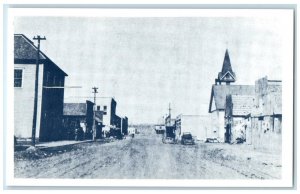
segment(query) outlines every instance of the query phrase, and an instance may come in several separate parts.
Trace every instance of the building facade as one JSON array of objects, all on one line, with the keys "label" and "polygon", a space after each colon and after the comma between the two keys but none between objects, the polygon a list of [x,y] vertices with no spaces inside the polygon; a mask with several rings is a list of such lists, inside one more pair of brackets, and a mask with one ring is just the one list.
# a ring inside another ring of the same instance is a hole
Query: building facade
[{"label": "building facade", "polygon": [[[52,141],[61,139],[63,131],[62,130],[63,103],[64,97],[64,85],[67,74],[62,70],[42,52],[40,51],[39,55],[38,90],[37,112],[36,127],[36,133],[35,135],[38,141]],[[22,138],[27,139],[32,137],[33,120],[34,104],[35,84],[36,60],[37,54],[37,48],[32,41],[22,34],[14,34],[14,96],[15,94],[14,103],[14,112],[15,126],[14,133],[17,138]]]},{"label": "building facade", "polygon": [[226,96],[225,113],[225,140],[223,140],[227,143],[241,143],[245,142],[249,144],[251,144],[252,137],[251,120],[251,112],[254,107],[255,101],[255,96],[253,95],[231,95],[231,94]]},{"label": "building facade", "polygon": [[176,119],[172,119],[171,116],[170,112],[169,114],[165,119],[165,137],[176,138],[176,127],[175,123]]},{"label": "building facade", "polygon": [[221,72],[218,73],[218,77],[215,79],[215,83],[212,87],[211,91],[211,95],[209,105],[209,111],[208,111],[216,122],[212,129],[214,132],[215,130],[220,142],[225,142],[226,131],[225,120],[225,113],[226,95],[254,95],[255,91],[254,86],[250,85],[230,85],[236,81],[236,76],[232,69],[229,55],[228,50],[226,50],[222,68]]},{"label": "building facade", "polygon": [[116,114],[116,111],[117,103],[114,98],[110,97],[98,97],[96,101],[96,110],[98,111],[102,111],[103,113],[103,129],[102,127],[103,135],[104,137],[111,136],[116,136],[114,137],[120,138],[124,135],[128,135],[128,118],[126,117],[121,117]]},{"label": "building facade", "polygon": [[96,101],[96,111],[102,111],[103,113],[103,131],[105,132],[109,132],[111,128],[112,129],[117,127],[118,123],[119,120],[116,117],[116,110],[117,102],[111,97],[98,97]]},{"label": "building facade", "polygon": [[121,118],[122,119],[121,122],[121,133],[124,135],[128,135],[128,119],[126,116]]},{"label": "building facade", "polygon": [[[93,131],[93,116],[94,118],[93,107],[94,103],[90,102],[91,101],[86,101],[86,103],[64,103],[63,116],[63,127],[64,131],[63,134],[63,138],[69,140],[74,140],[75,133],[75,129],[79,127],[79,126],[83,129],[85,137],[85,139],[92,139]],[[96,125],[98,126],[98,123],[102,124],[100,119],[100,122],[97,121]]]},{"label": "building facade", "polygon": [[252,143],[257,146],[268,146],[272,145],[281,146],[282,121],[282,82],[279,80],[270,80],[269,81],[267,77],[263,77],[255,82],[255,107],[252,111],[252,115],[251,119],[252,125]]}]

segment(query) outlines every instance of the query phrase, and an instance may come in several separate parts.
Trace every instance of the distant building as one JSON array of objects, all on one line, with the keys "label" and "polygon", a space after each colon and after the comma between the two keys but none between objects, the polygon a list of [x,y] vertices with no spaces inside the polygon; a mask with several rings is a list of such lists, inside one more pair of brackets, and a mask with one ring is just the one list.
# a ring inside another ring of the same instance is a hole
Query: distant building
[{"label": "distant building", "polygon": [[[32,138],[33,117],[34,105],[35,83],[37,48],[32,41],[22,34],[15,34],[14,37],[14,113],[14,133],[17,138]],[[62,133],[63,99],[64,101],[64,85],[67,74],[62,70],[49,58],[42,52],[40,50],[39,57],[39,65],[38,96],[36,128],[36,133],[35,135],[38,141],[49,141],[61,139]]]},{"label": "distant building", "polygon": [[181,139],[182,134],[188,132],[189,132],[198,140],[202,141],[206,141],[207,138],[211,138],[216,137],[212,134],[210,134],[210,131],[212,127],[212,121],[210,115],[209,116],[195,115],[181,115],[183,114],[176,116],[176,139]]},{"label": "distant building", "polygon": [[236,76],[232,69],[229,54],[227,49],[226,51],[222,67],[222,71],[218,74],[218,78],[215,80],[215,84],[212,86],[209,107],[209,113],[211,113],[213,118],[217,124],[212,130],[217,132],[219,141],[224,142],[226,138],[225,136],[226,131],[225,120],[225,112],[226,96],[231,95],[245,96],[246,95],[250,96],[254,95],[255,91],[254,86],[248,85],[229,85],[236,81]]},{"label": "distant building", "polygon": [[114,98],[110,97],[98,97],[96,101],[96,110],[98,111],[102,111],[103,113],[103,134],[105,137],[108,136],[114,136],[118,138],[121,138],[121,136],[128,134],[128,118],[126,117],[121,117],[117,115],[116,116],[116,111],[117,103]]},{"label": "distant building", "polygon": [[[128,119],[125,115],[125,117],[121,117],[116,114],[116,110],[117,104],[116,100],[112,97],[97,97],[96,100],[96,105],[94,105],[95,115],[96,113],[96,120],[98,123],[98,125],[100,125],[99,123],[102,123],[101,128],[101,138],[104,137],[108,137],[112,136],[116,137],[116,136],[120,138],[121,136],[129,134],[128,133]],[[67,99],[68,103],[80,103],[82,97],[70,97],[68,98]],[[86,97],[90,100],[89,101],[93,102],[94,98],[90,97]],[[99,115],[99,119],[97,116],[98,115]],[[99,120],[98,122],[97,119]],[[97,135],[98,137],[98,132]]]},{"label": "distant building", "polygon": [[164,134],[166,130],[165,124],[158,124],[156,125],[155,126],[155,130],[156,134]]},{"label": "distant building", "polygon": [[95,123],[96,135],[96,139],[101,138],[103,138],[103,129],[102,131],[103,125],[103,111],[95,111],[95,121],[94,125]]},{"label": "distant building", "polygon": [[129,127],[128,130],[128,134],[131,135],[133,134],[137,134],[137,129],[134,127]]},{"label": "distant building", "polygon": [[[86,139],[91,139],[93,134],[93,116],[94,118],[93,107],[94,103],[90,101],[86,101],[86,103],[64,103],[63,118],[63,126],[64,130],[63,135],[64,139],[73,140],[75,135],[74,134],[75,130],[78,126],[79,125],[83,129],[85,136]],[[102,125],[102,120],[101,115],[99,119],[97,119],[96,126],[101,125]]]},{"label": "distant building", "polygon": [[111,97],[98,97],[96,101],[96,110],[98,111],[102,111],[103,113],[103,130],[104,132],[108,132],[112,129],[116,129],[118,125],[120,129],[120,118],[117,118],[116,111],[117,102]]},{"label": "distant building", "polygon": [[157,122],[157,123],[154,127],[154,129],[157,135],[158,134],[165,134],[166,129],[165,124],[165,120],[164,116],[162,117],[160,117]]},{"label": "distant building", "polygon": [[175,138],[176,136],[176,131],[175,133],[176,128],[175,123],[176,119],[172,119],[171,116],[171,114],[169,114],[165,119],[165,135],[166,137]]},{"label": "distant building", "polygon": [[121,139],[123,135],[122,132],[121,128],[122,126],[122,118],[117,115],[114,115],[113,120],[112,126],[110,130],[110,136],[116,137],[117,139]]},{"label": "distant building", "polygon": [[128,135],[128,118],[126,117],[122,117],[124,118],[120,118],[122,119],[121,122],[121,133],[124,135]]},{"label": "distant building", "polygon": [[282,82],[279,80],[270,80],[266,77],[260,79],[255,82],[255,107],[252,111],[252,132],[253,130],[252,139],[252,143],[256,145],[261,146],[264,144],[269,145],[276,144],[275,142],[281,143],[282,123]]}]

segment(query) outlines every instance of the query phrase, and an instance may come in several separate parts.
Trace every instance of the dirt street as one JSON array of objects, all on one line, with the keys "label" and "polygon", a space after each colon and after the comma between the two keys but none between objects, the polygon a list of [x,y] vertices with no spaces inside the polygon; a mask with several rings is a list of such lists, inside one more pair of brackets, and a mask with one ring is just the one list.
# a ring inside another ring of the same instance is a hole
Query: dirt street
[{"label": "dirt street", "polygon": [[15,152],[15,177],[19,178],[118,178],[139,179],[143,178],[150,179],[162,178],[173,179],[258,179],[277,179],[281,177],[281,152],[254,150],[250,145],[232,145],[216,143],[203,143],[197,142],[196,145],[163,144],[161,140],[161,135],[156,135],[153,129],[144,129],[133,138],[128,138],[121,140],[117,140],[107,143],[96,142],[79,144],[65,149],[41,151],[37,152],[33,157],[29,158],[27,153],[24,151]]}]

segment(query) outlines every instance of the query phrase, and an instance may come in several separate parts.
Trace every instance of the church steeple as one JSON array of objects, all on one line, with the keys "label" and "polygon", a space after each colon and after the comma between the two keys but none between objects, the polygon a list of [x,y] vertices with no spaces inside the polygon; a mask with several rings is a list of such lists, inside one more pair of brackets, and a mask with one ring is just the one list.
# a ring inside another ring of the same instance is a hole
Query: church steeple
[{"label": "church steeple", "polygon": [[216,84],[217,84],[217,81],[220,85],[223,81],[224,82],[228,85],[230,85],[231,82],[235,82],[236,78],[235,74],[232,69],[230,59],[228,52],[228,49],[226,49],[225,55],[223,63],[222,70],[223,71],[219,72],[218,77],[216,80]]}]

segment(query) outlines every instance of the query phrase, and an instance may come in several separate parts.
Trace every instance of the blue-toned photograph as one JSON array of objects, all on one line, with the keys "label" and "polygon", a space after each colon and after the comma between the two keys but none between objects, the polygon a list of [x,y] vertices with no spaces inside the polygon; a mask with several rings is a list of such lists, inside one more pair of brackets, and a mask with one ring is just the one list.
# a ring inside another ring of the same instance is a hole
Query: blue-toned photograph
[{"label": "blue-toned photograph", "polygon": [[284,79],[283,72],[293,54],[288,52],[293,50],[293,20],[287,20],[279,14],[270,16],[266,13],[252,16],[179,17],[151,17],[49,16],[15,16],[13,21],[14,45],[14,173],[14,178],[55,179],[181,179],[198,180],[213,179],[238,180],[242,179],[255,180],[282,180],[282,146],[284,130],[294,130],[283,126],[283,87]]}]

